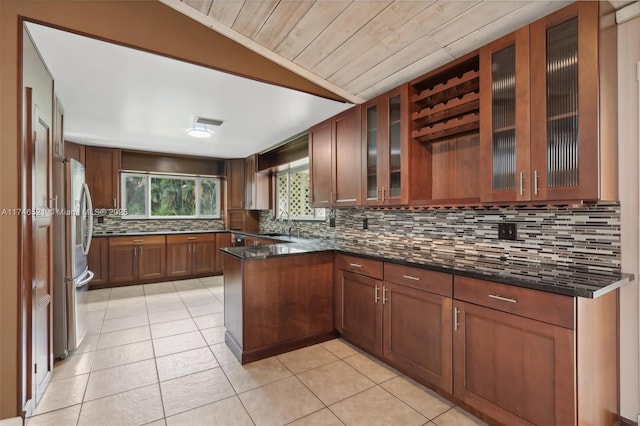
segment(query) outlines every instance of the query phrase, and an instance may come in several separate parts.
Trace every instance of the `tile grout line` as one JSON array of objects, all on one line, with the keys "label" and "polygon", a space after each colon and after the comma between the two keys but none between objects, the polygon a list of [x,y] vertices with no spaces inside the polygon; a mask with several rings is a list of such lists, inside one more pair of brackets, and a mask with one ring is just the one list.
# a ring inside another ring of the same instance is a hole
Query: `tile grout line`
[{"label": "tile grout line", "polygon": [[[145,310],[147,314],[148,325],[149,329],[149,333],[151,337],[151,347],[153,356],[153,360],[155,368],[157,381],[157,387],[159,394],[162,411],[162,418],[166,426],[166,413],[164,405],[164,399],[162,393],[162,389],[159,374],[158,367],[156,359],[155,346],[153,342],[153,337],[151,331],[151,327],[147,302],[145,288],[143,285],[143,298],[145,305]],[[155,421],[160,420],[159,418]]]}]

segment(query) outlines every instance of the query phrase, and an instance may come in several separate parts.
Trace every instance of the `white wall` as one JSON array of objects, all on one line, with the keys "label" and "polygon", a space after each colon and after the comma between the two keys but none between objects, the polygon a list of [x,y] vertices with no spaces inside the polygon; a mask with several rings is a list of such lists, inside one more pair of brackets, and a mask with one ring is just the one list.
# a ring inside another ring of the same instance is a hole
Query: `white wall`
[{"label": "white wall", "polygon": [[639,313],[640,300],[638,291],[639,265],[639,252],[638,227],[639,223],[638,198],[640,183],[638,171],[639,167],[638,147],[639,143],[638,127],[639,123],[637,65],[640,60],[640,16],[618,25],[618,82],[619,194],[621,205],[621,219],[622,271],[635,274],[636,280],[621,289],[620,304],[620,369],[621,415],[627,419],[638,420],[640,403],[639,398]]}]

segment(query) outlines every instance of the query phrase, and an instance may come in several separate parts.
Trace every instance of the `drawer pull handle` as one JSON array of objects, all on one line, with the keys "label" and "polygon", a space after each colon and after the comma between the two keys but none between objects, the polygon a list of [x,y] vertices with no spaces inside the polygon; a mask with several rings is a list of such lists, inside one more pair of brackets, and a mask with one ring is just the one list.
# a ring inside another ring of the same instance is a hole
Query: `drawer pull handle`
[{"label": "drawer pull handle", "polygon": [[362,265],[360,264],[354,263],[350,263],[350,266],[358,268],[362,268]]},{"label": "drawer pull handle", "polygon": [[382,299],[383,306],[388,301],[386,293],[387,293],[387,289],[386,286],[383,286],[383,301]]},{"label": "drawer pull handle", "polygon": [[187,240],[195,240],[198,238],[196,237],[188,237]]},{"label": "drawer pull handle", "polygon": [[134,243],[141,243],[145,241],[142,239],[136,239],[138,240],[133,240]]},{"label": "drawer pull handle", "polygon": [[374,299],[376,304],[378,303],[379,299],[379,286],[377,285],[375,285],[375,294]]},{"label": "drawer pull handle", "polygon": [[416,281],[420,281],[420,278],[418,277],[416,277],[408,275],[403,275],[403,279],[404,278]]},{"label": "drawer pull handle", "polygon": [[517,301],[516,299],[508,298],[497,295],[489,294],[488,296],[491,298],[496,299],[502,301],[513,303],[517,303]]}]

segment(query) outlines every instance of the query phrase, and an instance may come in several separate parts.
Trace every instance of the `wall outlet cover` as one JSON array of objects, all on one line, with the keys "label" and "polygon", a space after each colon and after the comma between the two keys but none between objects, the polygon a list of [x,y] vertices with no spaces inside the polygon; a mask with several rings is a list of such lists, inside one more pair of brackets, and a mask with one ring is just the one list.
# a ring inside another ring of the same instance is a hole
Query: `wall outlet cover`
[{"label": "wall outlet cover", "polygon": [[515,223],[498,223],[498,238],[505,240],[517,240],[517,228]]}]

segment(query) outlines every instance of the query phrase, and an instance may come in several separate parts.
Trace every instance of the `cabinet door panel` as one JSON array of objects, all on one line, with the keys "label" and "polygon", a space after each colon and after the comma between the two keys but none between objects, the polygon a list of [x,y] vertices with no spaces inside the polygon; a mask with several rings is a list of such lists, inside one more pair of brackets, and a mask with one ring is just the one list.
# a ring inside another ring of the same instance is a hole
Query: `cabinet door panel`
[{"label": "cabinet door panel", "polygon": [[189,276],[191,273],[191,243],[174,243],[170,244],[167,244],[167,276],[172,277],[180,277]]},{"label": "cabinet door panel", "polygon": [[94,208],[105,208],[110,209],[117,208],[119,204],[119,194],[118,187],[120,163],[120,150],[116,149],[92,147],[88,146],[85,151],[86,171],[86,180],[91,193]]},{"label": "cabinet door panel", "polygon": [[330,207],[332,203],[332,129],[331,120],[328,120],[311,129],[309,133],[309,152],[310,170],[311,192],[311,199],[310,203],[313,207],[320,208]]},{"label": "cabinet door panel", "polygon": [[458,327],[454,334],[455,379],[453,394],[472,406],[507,424],[575,424],[575,394],[566,390],[575,390],[574,355],[574,331],[471,304],[456,301],[454,305],[458,310]]},{"label": "cabinet door panel", "polygon": [[109,246],[109,283],[131,282],[137,280],[138,276],[138,247],[135,245],[119,245],[117,246]]},{"label": "cabinet door panel", "polygon": [[227,198],[228,202],[227,209],[245,209],[245,159],[234,159],[232,160],[227,160],[226,163],[227,186],[228,194]]},{"label": "cabinet door panel", "polygon": [[94,238],[92,241],[89,253],[87,259],[89,268],[94,274],[94,278],[91,282],[93,285],[109,283],[109,253],[108,238]]},{"label": "cabinet door panel", "polygon": [[533,185],[532,200],[556,200],[597,199],[599,195],[599,175],[598,152],[599,129],[598,102],[598,2],[577,2],[530,25],[531,47],[531,124]]},{"label": "cabinet door panel", "polygon": [[224,257],[220,251],[220,248],[231,247],[231,233],[226,232],[224,233],[219,233],[215,234],[215,273],[222,273],[223,271]]},{"label": "cabinet door panel", "polygon": [[165,245],[154,244],[152,245],[143,245],[139,246],[138,261],[139,259],[139,274],[138,278],[141,280],[154,279],[165,277],[166,264]]},{"label": "cabinet door panel", "polygon": [[530,93],[529,46],[529,28],[525,27],[480,49],[480,66],[481,80],[480,84],[481,118],[482,125],[480,129],[481,157],[482,201],[505,201],[528,200],[531,196],[530,161]]},{"label": "cabinet door panel", "polygon": [[216,255],[215,250],[215,246],[213,242],[197,242],[192,244],[192,273],[200,275],[205,274],[212,274],[215,270],[215,259]]},{"label": "cabinet door panel", "polygon": [[334,205],[339,206],[355,206],[359,205],[360,199],[360,183],[361,171],[360,167],[361,155],[360,126],[360,107],[355,107],[334,118],[333,161],[335,168],[333,184],[334,190]]},{"label": "cabinet door panel", "polygon": [[342,276],[343,304],[343,334],[346,339],[361,347],[371,353],[377,355],[381,355],[382,319],[382,306],[381,302],[382,282],[375,279],[343,271]]},{"label": "cabinet door panel", "polygon": [[435,385],[447,392],[452,392],[452,299],[391,283],[385,281],[384,304],[383,357],[393,365],[421,381]]}]

